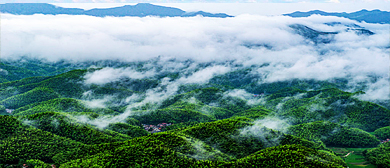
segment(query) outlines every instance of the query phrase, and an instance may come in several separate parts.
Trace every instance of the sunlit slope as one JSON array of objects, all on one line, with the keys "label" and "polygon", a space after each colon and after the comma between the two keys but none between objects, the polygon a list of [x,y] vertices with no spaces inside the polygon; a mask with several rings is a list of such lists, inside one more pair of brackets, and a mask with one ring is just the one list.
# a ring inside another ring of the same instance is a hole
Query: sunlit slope
[{"label": "sunlit slope", "polygon": [[[110,165],[140,167],[147,166],[147,164],[162,167],[176,167],[183,166],[202,167],[206,166],[219,167],[231,166],[236,167],[262,165],[265,167],[270,167],[278,165],[285,167],[289,165],[299,165],[297,161],[309,156],[314,158],[307,162],[305,167],[341,167],[346,164],[339,158],[330,152],[322,151],[318,151],[314,143],[294,137],[283,135],[281,143],[286,145],[264,149],[265,147],[260,138],[242,136],[234,137],[241,128],[251,125],[248,119],[241,119],[230,119],[197,125],[193,127],[172,132],[160,133],[138,138],[128,141],[109,144],[94,145],[79,149],[74,150],[70,153],[57,155],[55,158],[56,162],[67,162],[60,165],[67,167],[76,166],[74,167],[98,165],[106,167]],[[234,147],[227,155],[223,153],[230,149],[226,146],[218,144],[216,148],[209,146],[211,142],[222,144],[227,142],[228,140]],[[229,161],[239,155],[231,155],[233,150],[238,150],[240,147],[243,151],[241,155],[241,159]],[[285,163],[273,162],[276,153]],[[270,130],[271,134],[265,136],[278,136],[279,132]],[[106,149],[106,152],[98,153],[102,148]],[[258,147],[253,146],[257,141]],[[287,145],[288,144],[302,144],[300,145]],[[328,160],[325,163],[319,160]],[[225,133],[227,136],[220,136]],[[72,161],[67,160],[77,159]],[[252,155],[246,156],[252,153]]]},{"label": "sunlit slope", "polygon": [[[98,117],[93,113],[64,113],[47,112],[26,116],[18,118],[11,116],[0,116],[0,146],[2,154],[0,155],[1,163],[18,163],[21,159],[25,160],[30,159],[38,159],[48,163],[53,162],[52,157],[57,154],[62,153],[75,148],[80,148],[86,144],[98,144],[112,142],[118,142],[128,140],[134,137],[147,135],[148,133],[140,127],[128,125],[126,128],[122,125],[117,126],[113,125],[108,129],[100,129],[77,120],[78,117]],[[111,130],[122,131],[128,135],[122,134]]]},{"label": "sunlit slope", "polygon": [[121,141],[127,140],[132,138],[132,137],[122,134],[108,130],[101,130],[97,128],[82,122],[77,118],[84,117],[98,117],[93,114],[88,115],[88,113],[79,115],[77,113],[72,115],[71,114],[51,112],[45,112],[43,113],[35,114],[27,116],[20,117],[20,121],[21,120],[38,129],[44,130],[60,136],[69,138],[76,141],[81,142],[85,144],[96,144],[112,142]]},{"label": "sunlit slope", "polygon": [[241,116],[243,117],[247,117],[253,119],[258,119],[265,118],[268,114],[272,112],[272,111],[268,109],[263,106],[256,106],[247,110],[242,111],[234,114],[233,116],[237,117]]},{"label": "sunlit slope", "polygon": [[[23,127],[20,122],[10,115],[2,117],[2,131],[8,130],[12,135],[2,139],[0,146],[4,152],[1,158],[4,163],[16,163],[21,159],[38,159],[48,163],[54,163],[62,167],[99,166],[109,167],[111,165],[120,166],[134,166],[151,165],[171,167],[190,165],[197,167],[214,166],[222,167],[227,166],[242,167],[242,165],[261,165],[268,166],[298,164],[297,160],[309,156],[314,158],[305,164],[309,167],[339,167],[346,164],[331,152],[321,151],[326,148],[312,142],[264,128],[264,137],[281,139],[272,145],[285,145],[276,147],[266,148],[264,140],[258,137],[237,134],[241,129],[252,125],[250,119],[229,119],[213,122],[208,124],[204,123],[196,126],[171,132],[155,134],[124,141],[91,145],[85,145],[70,139],[57,136],[60,134],[66,137],[75,138],[74,135],[86,138],[84,134],[90,127],[77,124],[69,125],[62,114],[56,113],[41,113],[21,118],[23,122],[33,124],[40,129]],[[274,153],[279,156],[285,163],[273,162]],[[233,141],[233,146],[237,147],[230,150],[222,144]],[[239,156],[232,152],[239,149],[243,150]],[[212,142],[223,145],[213,146]],[[257,148],[252,143],[259,143]],[[91,132],[87,135],[97,135]],[[237,156],[242,159],[234,160]],[[297,154],[292,156],[290,152]],[[79,130],[84,132],[73,132]],[[67,134],[69,131],[74,134]],[[91,139],[90,142],[97,142]]]},{"label": "sunlit slope", "polygon": [[[8,109],[14,109],[22,108],[15,111],[15,114],[28,110],[25,114],[31,114],[46,111],[72,111],[71,108],[75,108],[74,111],[82,111],[86,112],[91,110],[88,106],[88,102],[84,104],[84,101],[74,100],[64,98],[74,98],[88,100],[103,98],[107,95],[115,95],[118,101],[132,95],[134,91],[122,88],[106,86],[92,85],[87,85],[83,83],[84,79],[84,75],[88,70],[75,70],[59,75],[48,77],[33,77],[15,81],[3,83],[0,84],[0,103]],[[112,102],[113,105],[112,110],[105,108],[97,107],[92,110],[99,113],[112,114],[119,114],[113,110],[119,111],[122,106],[118,107],[114,105],[117,102]],[[93,96],[86,95],[86,93],[93,93]],[[55,98],[56,100],[50,100]],[[79,108],[84,108],[83,110]]]},{"label": "sunlit slope", "polygon": [[75,99],[69,98],[58,98],[54,99],[51,99],[47,101],[30,104],[16,109],[17,110],[13,111],[13,115],[28,115],[35,114],[37,113],[50,111],[55,112],[94,112],[100,114],[118,114],[118,112],[116,112],[110,109],[106,108],[89,108],[83,101]]},{"label": "sunlit slope", "polygon": [[0,115],[0,140],[2,140],[11,136],[17,132],[21,127],[21,122],[14,117],[10,116],[6,116]]},{"label": "sunlit slope", "polygon": [[232,163],[228,164],[224,166],[241,167],[251,167],[255,166],[264,167],[317,167],[337,167],[341,168],[346,166],[345,162],[341,159],[327,152],[322,151],[318,151],[299,145],[282,145],[279,146],[267,148],[257,152],[254,154],[244,158],[239,159]]},{"label": "sunlit slope", "polygon": [[[88,167],[92,166],[109,167],[113,166],[120,167],[125,167],[129,166],[134,167],[181,167],[185,166],[196,167],[257,167],[257,166],[264,167],[305,167],[309,168],[314,167],[323,168],[321,167],[334,168],[339,168],[344,167],[345,164],[343,160],[335,158],[328,153],[318,151],[298,145],[286,145],[268,148],[260,151],[252,155],[233,162],[212,161],[202,160],[197,160],[183,156],[180,157],[178,153],[163,147],[157,146],[152,146],[148,148],[140,148],[144,150],[137,150],[138,144],[131,146],[118,148],[114,152],[110,153],[93,155],[87,159],[81,160],[81,159],[61,164],[61,167]],[[149,157],[144,157],[144,155],[149,155]],[[142,143],[138,145],[147,145]]]},{"label": "sunlit slope", "polygon": [[390,138],[390,126],[386,126],[386,127],[379,128],[376,130],[375,130],[373,134],[381,140],[385,140]]},{"label": "sunlit slope", "polygon": [[18,163],[20,159],[39,159],[46,162],[52,162],[51,157],[53,157],[56,153],[65,151],[72,148],[77,148],[84,145],[84,144],[74,141],[70,139],[53,134],[49,132],[43,131],[39,129],[22,126],[20,121],[17,121],[14,117],[10,116],[0,116],[0,121],[2,124],[0,127],[2,131],[2,137],[0,145],[1,152],[0,159],[1,163]]},{"label": "sunlit slope", "polygon": [[267,128],[263,126],[254,124],[253,121],[247,118],[236,118],[234,119],[228,119],[205,123],[198,124],[192,127],[175,130],[173,132],[180,132],[198,139],[202,140],[202,141],[235,158],[241,158],[264,148],[285,144],[298,144],[315,149],[326,149],[321,144],[317,144],[313,142],[293,136],[284,134],[281,132]]},{"label": "sunlit slope", "polygon": [[168,106],[164,108],[161,108],[157,110],[137,111],[133,112],[133,117],[143,123],[148,124],[156,124],[165,122],[166,123],[176,123],[196,121],[197,122],[208,122],[229,117],[233,114],[233,112],[225,108],[207,105],[201,102],[191,102],[180,100],[173,104]]},{"label": "sunlit slope", "polygon": [[390,142],[388,142],[378,146],[377,148],[367,150],[365,153],[365,157],[372,163],[376,165],[380,168],[389,168],[390,166]]},{"label": "sunlit slope", "polygon": [[310,91],[294,90],[273,94],[268,97],[267,105],[266,106],[274,111],[273,115],[283,118],[289,118],[292,124],[298,124],[324,120],[342,124],[347,124],[351,127],[359,128],[363,130],[372,132],[376,129],[389,125],[390,115],[390,111],[382,106],[369,102],[360,100],[354,97],[357,93],[344,92],[338,89],[332,88],[333,89],[328,89],[316,91]]},{"label": "sunlit slope", "polygon": [[[159,167],[171,167],[194,166],[202,167],[209,166],[216,166],[219,162],[198,160],[189,157],[192,155],[197,155],[197,151],[196,147],[191,144],[191,140],[183,136],[169,133],[158,133],[145,137],[137,138],[132,140],[119,143],[95,145],[96,146],[89,146],[84,149],[75,150],[76,153],[72,153],[72,155],[68,155],[68,157],[77,158],[76,160],[61,164],[61,167],[84,167],[95,166],[108,167],[112,166],[123,167],[142,167],[146,166]],[[205,146],[206,148],[203,154],[212,156],[213,157],[218,157],[215,155],[221,155],[220,152],[214,151],[212,148]],[[64,157],[59,155],[57,156],[58,161],[64,161]],[[100,150],[105,148],[105,152],[99,153]],[[198,148],[204,148],[201,144]],[[79,158],[85,158],[83,159],[77,159]]]},{"label": "sunlit slope", "polygon": [[0,101],[0,104],[10,109],[14,109],[22,107],[26,105],[38,102],[46,101],[52,99],[59,98],[60,96],[58,93],[53,90],[49,88],[41,87],[37,87],[27,92],[10,97]]},{"label": "sunlit slope", "polygon": [[357,128],[351,128],[347,126],[343,126],[339,124],[326,121],[315,121],[317,122],[306,123],[292,126],[288,128],[288,133],[310,140],[316,141],[320,140],[324,142],[327,146],[340,147],[376,147],[380,143],[378,139],[374,136],[369,133]]}]

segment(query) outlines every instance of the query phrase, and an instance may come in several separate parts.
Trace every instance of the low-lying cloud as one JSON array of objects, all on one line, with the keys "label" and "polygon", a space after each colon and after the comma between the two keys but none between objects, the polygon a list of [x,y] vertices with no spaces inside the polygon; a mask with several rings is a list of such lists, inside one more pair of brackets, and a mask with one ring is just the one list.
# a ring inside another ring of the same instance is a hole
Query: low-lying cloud
[{"label": "low-lying cloud", "polygon": [[110,101],[113,97],[109,96],[108,96],[103,97],[105,98],[99,99],[83,100],[83,103],[89,108],[95,109],[96,108],[106,108],[106,103]]},{"label": "low-lying cloud", "polygon": [[127,77],[125,78],[140,79],[151,77],[155,75],[156,74],[154,70],[140,72],[135,70],[131,68],[115,68],[108,67],[89,73],[85,74],[85,83],[88,84],[104,84],[118,81],[122,78]]},{"label": "low-lying cloud", "polygon": [[244,127],[244,128],[240,130],[240,135],[243,136],[248,136],[255,137],[262,141],[266,147],[269,147],[279,145],[280,138],[282,137],[282,134],[272,131],[274,130],[279,131],[285,133],[290,125],[289,124],[286,120],[282,120],[278,118],[274,117],[268,117],[263,119],[255,121],[252,126]]},{"label": "low-lying cloud", "polygon": [[230,68],[225,66],[217,65],[216,66],[208,67],[200,70],[194,73],[190,76],[181,78],[179,80],[180,83],[189,83],[202,84],[207,82],[213,77],[217,75],[221,75],[226,73],[230,71]]}]

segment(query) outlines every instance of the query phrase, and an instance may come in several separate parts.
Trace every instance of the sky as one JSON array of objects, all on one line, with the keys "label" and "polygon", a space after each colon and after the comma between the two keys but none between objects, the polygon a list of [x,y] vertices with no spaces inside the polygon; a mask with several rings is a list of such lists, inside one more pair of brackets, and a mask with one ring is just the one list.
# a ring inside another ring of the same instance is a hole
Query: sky
[{"label": "sky", "polygon": [[193,2],[200,3],[237,3],[235,2],[251,3],[255,2],[262,3],[297,3],[306,2],[321,3],[325,2],[336,3],[345,3],[366,2],[372,3],[375,2],[389,2],[389,0],[2,0],[1,2],[24,2],[45,3],[133,3],[144,2],[165,3],[195,3]]},{"label": "sky", "polygon": [[197,11],[201,10],[214,13],[226,13],[232,15],[248,14],[271,15],[277,15],[294,12],[295,11],[308,11],[317,9],[329,12],[352,12],[364,9],[370,10],[377,9],[386,11],[390,11],[390,0],[142,0],[144,1],[136,0],[0,0],[0,3],[13,3],[11,2],[20,3],[51,3],[63,7],[71,7],[87,9],[98,8],[106,8],[127,5],[133,5],[140,2],[147,3],[151,3],[164,6],[176,7],[186,11]]}]

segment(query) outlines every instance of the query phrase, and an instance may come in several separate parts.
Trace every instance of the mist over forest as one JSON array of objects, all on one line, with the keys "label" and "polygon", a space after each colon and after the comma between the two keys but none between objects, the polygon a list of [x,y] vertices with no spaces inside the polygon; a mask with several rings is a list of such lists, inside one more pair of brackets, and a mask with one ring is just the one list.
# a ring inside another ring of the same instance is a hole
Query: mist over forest
[{"label": "mist over forest", "polygon": [[156,16],[136,17],[100,17],[81,15],[46,15],[42,14],[18,15],[3,13],[1,19],[0,108],[0,167],[22,166],[26,164],[32,167],[131,167],[295,167],[390,167],[390,142],[390,87],[389,83],[390,47],[389,24],[367,23],[341,17],[314,15],[296,18],[288,16],[265,16],[244,14],[233,17],[160,17]]}]

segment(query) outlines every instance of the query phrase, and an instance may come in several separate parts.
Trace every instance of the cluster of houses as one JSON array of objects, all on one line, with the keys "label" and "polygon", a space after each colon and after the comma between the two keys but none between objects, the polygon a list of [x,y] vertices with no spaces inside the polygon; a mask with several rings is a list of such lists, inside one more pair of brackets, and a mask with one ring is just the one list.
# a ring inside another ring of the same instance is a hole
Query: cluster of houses
[{"label": "cluster of houses", "polygon": [[[23,164],[22,167],[23,168],[28,168],[29,166],[27,164]],[[51,166],[52,168],[56,168],[56,167],[53,163]]]},{"label": "cluster of houses", "polygon": [[11,113],[10,114],[15,110],[13,109],[5,109],[7,113]]},{"label": "cluster of houses", "polygon": [[389,138],[385,140],[381,140],[381,144],[382,143],[390,142],[390,139]]},{"label": "cluster of houses", "polygon": [[169,126],[173,124],[171,123],[160,123],[156,125],[150,125],[142,124],[145,130],[149,132],[150,133],[154,133],[161,132],[163,128]]},{"label": "cluster of houses", "polygon": [[253,94],[254,97],[261,97],[265,94],[263,93],[259,94]]},{"label": "cluster of houses", "polygon": [[[22,167],[23,168],[28,168],[28,165],[27,164],[23,164]],[[49,166],[53,167],[51,168],[56,168],[56,165],[53,164]]]}]

